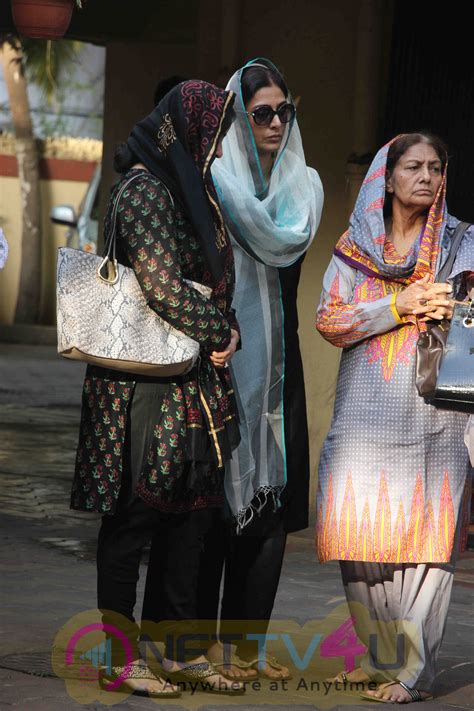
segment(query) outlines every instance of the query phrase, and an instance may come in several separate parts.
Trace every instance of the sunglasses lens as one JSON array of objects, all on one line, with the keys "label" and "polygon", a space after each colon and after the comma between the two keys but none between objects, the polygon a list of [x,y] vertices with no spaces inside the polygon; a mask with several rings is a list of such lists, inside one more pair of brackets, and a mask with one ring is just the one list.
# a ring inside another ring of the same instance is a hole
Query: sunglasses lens
[{"label": "sunglasses lens", "polygon": [[281,123],[289,123],[294,117],[296,112],[294,104],[287,103],[279,108],[277,113]]},{"label": "sunglasses lens", "polygon": [[287,103],[279,107],[280,108],[275,112],[270,106],[261,106],[251,113],[256,125],[263,126],[269,126],[272,122],[276,112],[277,114],[281,123],[285,124],[290,122],[294,117],[296,113],[295,105]]},{"label": "sunglasses lens", "polygon": [[268,106],[262,106],[257,109],[252,113],[254,120],[256,124],[262,126],[270,124],[273,118],[273,110]]}]

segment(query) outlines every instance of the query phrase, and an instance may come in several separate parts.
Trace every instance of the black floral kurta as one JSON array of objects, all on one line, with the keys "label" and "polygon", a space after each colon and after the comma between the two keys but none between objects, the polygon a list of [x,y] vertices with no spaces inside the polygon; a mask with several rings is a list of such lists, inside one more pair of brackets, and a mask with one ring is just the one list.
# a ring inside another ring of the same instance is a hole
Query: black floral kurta
[{"label": "black floral kurta", "polygon": [[[162,391],[160,413],[154,413],[153,432],[135,493],[158,510],[178,512],[222,504],[224,464],[239,441],[231,380],[227,368],[215,369],[208,358],[211,351],[225,349],[230,340],[231,328],[238,328],[231,306],[234,278],[232,252],[229,248],[225,277],[214,290],[211,299],[207,299],[187,284],[188,279],[211,287],[211,277],[203,260],[201,247],[189,223],[173,201],[164,185],[155,177],[145,171],[126,188],[120,201],[117,223],[118,261],[133,268],[150,307],[164,319],[199,343],[202,351],[197,366],[186,376],[171,378],[150,378],[89,366],[85,378],[80,432],[71,503],[71,508],[114,514],[126,470],[124,454],[127,444],[127,417],[137,381],[157,384]],[[130,178],[136,171],[129,171],[124,179]],[[122,183],[114,189],[113,198]]]}]

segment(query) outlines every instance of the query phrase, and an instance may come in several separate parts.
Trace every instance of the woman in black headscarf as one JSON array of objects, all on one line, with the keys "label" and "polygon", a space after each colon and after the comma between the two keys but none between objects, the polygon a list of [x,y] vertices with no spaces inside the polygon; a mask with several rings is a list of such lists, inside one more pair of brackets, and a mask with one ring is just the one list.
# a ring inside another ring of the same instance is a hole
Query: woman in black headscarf
[{"label": "woman in black headscarf", "polygon": [[[196,620],[196,585],[202,539],[211,524],[214,511],[223,505],[223,469],[239,439],[231,382],[225,365],[233,355],[240,336],[231,306],[234,284],[233,256],[210,176],[211,161],[222,153],[221,141],[232,120],[234,94],[201,81],[186,81],[171,90],[150,115],[135,126],[127,142],[116,152],[115,169],[124,176],[113,189],[104,234],[109,236],[112,209],[120,189],[128,182],[117,207],[117,256],[120,263],[132,267],[151,310],[201,345],[199,365],[183,377],[152,378],[88,366],[85,380],[81,426],[71,507],[104,514],[98,540],[98,606],[105,622],[120,628],[135,645],[139,634],[133,615],[142,548],[152,540],[142,619],[157,621],[157,608],[161,619],[170,621],[169,631],[176,633],[175,620]],[[108,675],[123,682],[119,689],[157,696],[176,692],[136,659],[130,667],[112,639],[113,663]],[[240,685],[231,686],[202,656],[181,671],[188,680],[205,680],[208,691],[240,691]],[[197,282],[213,290],[208,299],[188,283]],[[189,622],[185,631],[194,631]]]}]

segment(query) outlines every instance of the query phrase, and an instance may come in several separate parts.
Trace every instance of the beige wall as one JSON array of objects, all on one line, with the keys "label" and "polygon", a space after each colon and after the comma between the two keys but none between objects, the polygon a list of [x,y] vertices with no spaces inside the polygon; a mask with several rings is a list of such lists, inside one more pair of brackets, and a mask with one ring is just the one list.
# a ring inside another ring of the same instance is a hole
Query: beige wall
[{"label": "beige wall", "polygon": [[[55,274],[57,249],[65,243],[66,228],[52,224],[49,218],[50,209],[56,204],[71,204],[77,209],[87,189],[87,183],[73,181],[41,180],[42,213],[42,293],[41,322],[46,323],[55,323]],[[0,324],[11,324],[13,321],[17,297],[21,257],[21,212],[19,183],[18,178],[0,176],[0,222],[9,243],[9,256],[5,269],[0,272]]]}]

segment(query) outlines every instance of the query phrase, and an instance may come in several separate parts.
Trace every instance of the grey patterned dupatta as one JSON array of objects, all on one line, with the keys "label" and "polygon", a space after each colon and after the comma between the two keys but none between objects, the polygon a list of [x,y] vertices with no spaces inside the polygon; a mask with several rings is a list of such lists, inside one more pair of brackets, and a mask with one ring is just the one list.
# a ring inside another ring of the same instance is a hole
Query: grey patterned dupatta
[{"label": "grey patterned dupatta", "polygon": [[256,63],[278,71],[270,61],[259,58],[248,63],[234,74],[226,88],[236,92],[235,107],[237,117],[224,140],[222,158],[213,163],[212,174],[234,249],[236,273],[236,290],[233,303],[241,329],[242,349],[234,356],[231,366],[236,384],[241,424],[241,443],[226,469],[225,488],[229,509],[240,531],[270,501],[278,508],[280,494],[286,483],[286,470],[283,399],[284,369],[284,347],[283,318],[278,267],[291,265],[308,249],[319,225],[323,201],[323,190],[318,174],[306,165],[300,133],[296,120],[288,124],[268,184],[264,178],[251,127],[242,98],[241,82],[242,72]]}]

